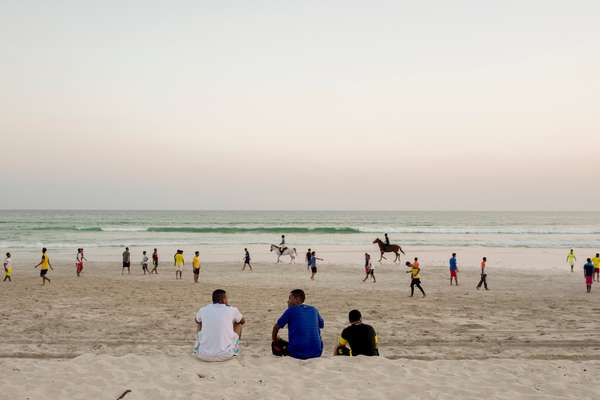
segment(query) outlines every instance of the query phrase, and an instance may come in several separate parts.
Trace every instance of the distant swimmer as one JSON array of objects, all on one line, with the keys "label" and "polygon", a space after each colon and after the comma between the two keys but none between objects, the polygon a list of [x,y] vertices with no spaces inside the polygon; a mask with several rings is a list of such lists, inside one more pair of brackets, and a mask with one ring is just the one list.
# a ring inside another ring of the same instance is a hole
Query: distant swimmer
[{"label": "distant swimmer", "polygon": [[84,255],[84,249],[82,248],[78,248],[76,258],[76,273],[77,277],[79,277],[84,267],[84,261],[88,261]]},{"label": "distant swimmer", "polygon": [[159,256],[157,248],[154,248],[154,250],[152,254],[153,269],[149,272],[151,273],[158,274],[159,258]]},{"label": "distant swimmer", "polygon": [[411,285],[410,283],[411,292],[410,297],[413,297],[414,293],[414,287],[416,286],[422,293],[423,297],[427,297],[426,296],[425,292],[421,286],[421,279],[420,268],[417,262],[412,264],[408,261],[404,264],[411,269],[405,272],[411,274]]},{"label": "distant swimmer", "polygon": [[571,268],[571,272],[574,272],[574,266],[576,261],[576,257],[573,249],[571,249],[568,254],[566,259]]},{"label": "distant swimmer", "polygon": [[42,248],[42,255],[40,263],[33,267],[36,268],[40,267],[40,276],[42,279],[42,286],[46,284],[45,283],[47,280],[49,284],[52,281],[46,276],[47,274],[49,269],[53,271],[53,268],[50,262],[49,256],[47,254],[47,250],[46,248]]},{"label": "distant swimmer", "polygon": [[146,251],[143,251],[142,255],[142,259],[141,264],[143,272],[144,275],[149,274],[148,263],[149,263],[149,259]]},{"label": "distant swimmer", "polygon": [[475,289],[479,290],[483,284],[486,291],[487,290],[488,290],[486,269],[487,259],[488,258],[484,257],[483,258],[480,265],[481,269],[481,277],[479,282]]},{"label": "distant swimmer", "polygon": [[131,257],[130,252],[128,247],[126,247],[124,252],[122,254],[122,270],[121,274],[123,275],[124,274],[124,270],[126,269],[128,270],[128,274],[130,274],[130,261]]},{"label": "distant swimmer", "polygon": [[182,279],[182,273],[185,262],[183,254],[183,250],[177,250],[176,254],[174,256],[174,265],[176,268],[176,279]]},{"label": "distant swimmer", "polygon": [[584,274],[586,282],[587,292],[587,293],[591,293],[592,284],[593,282],[594,266],[590,258],[588,258],[586,263],[584,266]]},{"label": "distant swimmer", "polygon": [[365,282],[369,277],[369,275],[372,279],[373,283],[377,283],[374,274],[374,268],[371,262],[371,257],[369,253],[365,253],[365,267],[364,265],[365,275],[363,282]]},{"label": "distant swimmer", "polygon": [[3,266],[5,274],[3,281],[3,282],[7,281],[12,282],[13,265],[12,264],[11,254],[7,251],[6,256],[6,257],[4,261]]},{"label": "distant swimmer", "polygon": [[244,263],[242,269],[242,271],[244,271],[247,265],[249,267],[250,271],[253,271],[251,264],[251,257],[249,252],[247,248],[244,248]]},{"label": "distant swimmer", "polygon": [[450,286],[452,286],[452,284],[453,278],[457,287],[458,285],[458,281],[457,277],[458,269],[457,262],[456,253],[452,253],[452,257],[449,260],[450,281]]},{"label": "distant swimmer", "polygon": [[199,251],[195,251],[195,255],[194,255],[192,263],[193,269],[193,273],[194,283],[198,283],[199,276],[200,270],[200,264]]},{"label": "distant swimmer", "polygon": [[600,253],[596,253],[595,257],[591,259],[594,266],[594,271],[595,281],[598,282],[600,281],[599,279],[600,277]]}]

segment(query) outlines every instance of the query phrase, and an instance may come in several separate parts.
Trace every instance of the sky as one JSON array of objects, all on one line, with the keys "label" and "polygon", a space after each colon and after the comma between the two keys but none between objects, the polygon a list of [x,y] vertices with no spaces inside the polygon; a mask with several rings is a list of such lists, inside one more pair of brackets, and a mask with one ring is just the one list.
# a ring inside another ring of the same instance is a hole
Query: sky
[{"label": "sky", "polygon": [[568,1],[433,1],[51,1],[0,1],[0,186],[0,209],[280,209],[439,210],[600,210],[600,1]]}]

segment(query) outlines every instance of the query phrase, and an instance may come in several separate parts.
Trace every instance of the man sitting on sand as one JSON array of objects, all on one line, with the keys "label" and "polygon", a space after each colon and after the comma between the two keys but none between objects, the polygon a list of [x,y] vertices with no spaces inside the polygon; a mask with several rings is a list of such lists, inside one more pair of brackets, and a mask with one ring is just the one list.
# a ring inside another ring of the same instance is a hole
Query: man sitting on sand
[{"label": "man sitting on sand", "polygon": [[199,359],[206,361],[226,361],[240,354],[240,341],[242,333],[242,325],[246,322],[238,309],[229,305],[226,290],[218,289],[212,293],[212,303],[201,308],[196,315],[195,319],[198,327],[198,331],[196,344],[194,348],[194,352]]},{"label": "man sitting on sand", "polygon": [[[323,342],[321,336],[320,329],[324,329],[324,322],[318,311],[315,307],[304,304],[305,298],[305,293],[300,289],[295,289],[290,292],[288,300],[288,308],[277,321],[273,328],[272,335],[272,345],[273,353],[277,355],[288,355],[294,358],[301,359],[307,359],[320,357],[323,349]],[[278,337],[278,331],[288,325],[288,343]],[[281,350],[287,346],[287,353]]]},{"label": "man sitting on sand", "polygon": [[369,325],[362,323],[362,316],[359,310],[353,310],[349,312],[349,321],[351,325],[347,327],[343,330],[339,339],[339,343],[335,350],[334,355],[339,355],[356,356],[360,355],[371,356],[379,356],[378,346],[378,338],[374,329]]}]

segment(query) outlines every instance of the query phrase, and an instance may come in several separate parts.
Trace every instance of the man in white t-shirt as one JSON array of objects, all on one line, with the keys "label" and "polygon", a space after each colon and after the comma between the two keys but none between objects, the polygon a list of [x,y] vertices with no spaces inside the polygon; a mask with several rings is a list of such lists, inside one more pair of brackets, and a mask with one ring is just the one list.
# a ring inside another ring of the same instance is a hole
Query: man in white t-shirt
[{"label": "man in white t-shirt", "polygon": [[198,331],[196,344],[194,348],[194,352],[197,357],[205,361],[226,361],[240,354],[240,341],[242,330],[242,325],[246,322],[238,309],[229,305],[226,293],[223,289],[218,289],[213,292],[212,297],[213,303],[203,307],[197,312],[195,320],[198,326]]}]

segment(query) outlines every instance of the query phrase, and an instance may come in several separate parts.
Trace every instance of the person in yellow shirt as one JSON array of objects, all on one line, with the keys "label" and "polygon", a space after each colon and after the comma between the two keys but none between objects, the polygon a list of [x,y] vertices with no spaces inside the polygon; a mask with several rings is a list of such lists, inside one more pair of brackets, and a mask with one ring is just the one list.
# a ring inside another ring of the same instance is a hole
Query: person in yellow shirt
[{"label": "person in yellow shirt", "polygon": [[177,251],[174,257],[174,264],[176,267],[176,279],[182,279],[182,273],[183,267],[185,263],[183,254],[183,250],[177,250]]},{"label": "person in yellow shirt", "polygon": [[12,276],[13,268],[12,263],[11,254],[7,252],[5,260],[3,264],[5,275],[3,281],[3,282],[9,280],[7,281],[12,282]]},{"label": "person in yellow shirt", "polygon": [[414,287],[416,286],[422,293],[423,297],[427,297],[420,283],[421,282],[420,267],[417,262],[412,264],[408,261],[404,264],[411,269],[405,272],[411,274],[411,282],[410,286],[411,288],[411,292],[410,297],[413,297],[414,293]]},{"label": "person in yellow shirt", "polygon": [[573,249],[570,249],[566,259],[571,268],[571,272],[574,272],[574,266],[576,261],[576,257]]},{"label": "person in yellow shirt", "polygon": [[47,254],[47,249],[43,247],[42,251],[42,255],[40,263],[39,263],[33,268],[37,268],[40,267],[40,276],[42,279],[42,286],[46,284],[45,283],[47,280],[49,284],[51,281],[50,279],[46,277],[47,272],[48,274],[48,269],[54,270],[50,262],[49,257]]},{"label": "person in yellow shirt", "polygon": [[596,253],[595,257],[591,259],[594,266],[594,275],[596,282],[599,282],[600,276],[600,253]]},{"label": "person in yellow shirt", "polygon": [[193,268],[194,282],[197,283],[198,281],[200,270],[200,266],[199,251],[196,251],[194,256],[193,259]]}]

